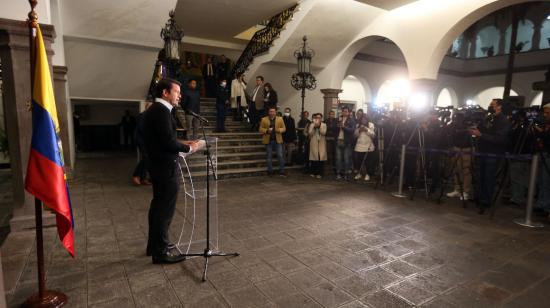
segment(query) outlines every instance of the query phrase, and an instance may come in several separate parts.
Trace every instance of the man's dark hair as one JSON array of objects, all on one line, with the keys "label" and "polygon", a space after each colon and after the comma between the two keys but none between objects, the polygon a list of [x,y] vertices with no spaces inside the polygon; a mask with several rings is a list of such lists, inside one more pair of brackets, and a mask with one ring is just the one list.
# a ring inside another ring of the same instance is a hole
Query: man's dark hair
[{"label": "man's dark hair", "polygon": [[344,110],[346,110],[350,111],[350,108],[346,106],[345,106],[341,108],[342,112]]},{"label": "man's dark hair", "polygon": [[189,84],[194,81],[197,82],[197,80],[192,78],[190,79],[189,79],[187,83]]},{"label": "man's dark hair", "polygon": [[504,102],[503,99],[497,98],[493,98],[492,100],[496,102],[499,106],[502,106]]},{"label": "man's dark hair", "polygon": [[291,112],[291,108],[287,107],[284,109],[287,110],[288,108],[289,112]]},{"label": "man's dark hair", "polygon": [[173,79],[168,78],[164,78],[159,81],[155,89],[155,97],[158,98],[162,98],[163,91],[166,90],[169,92],[171,91],[173,84],[177,85],[181,87],[181,83]]},{"label": "man's dark hair", "polygon": [[255,78],[258,79],[259,79],[263,82],[264,81],[264,77],[260,75]]},{"label": "man's dark hair", "polygon": [[322,119],[323,117],[322,113],[316,113],[311,116],[313,117],[320,116]]},{"label": "man's dark hair", "polygon": [[273,106],[270,106],[268,109],[268,111],[272,109],[276,111],[277,111],[277,107]]}]

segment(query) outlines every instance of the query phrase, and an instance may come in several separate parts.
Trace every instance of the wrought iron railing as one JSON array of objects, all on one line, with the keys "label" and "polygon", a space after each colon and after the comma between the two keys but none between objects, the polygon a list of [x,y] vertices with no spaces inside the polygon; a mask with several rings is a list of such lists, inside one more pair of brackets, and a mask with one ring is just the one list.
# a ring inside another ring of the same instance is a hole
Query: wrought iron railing
[{"label": "wrought iron railing", "polygon": [[239,73],[244,73],[257,55],[267,52],[270,48],[274,40],[277,38],[287,22],[291,20],[295,11],[299,4],[293,6],[270,18],[266,25],[263,29],[257,31],[247,45],[245,49],[235,64],[233,68],[231,76],[234,76]]}]

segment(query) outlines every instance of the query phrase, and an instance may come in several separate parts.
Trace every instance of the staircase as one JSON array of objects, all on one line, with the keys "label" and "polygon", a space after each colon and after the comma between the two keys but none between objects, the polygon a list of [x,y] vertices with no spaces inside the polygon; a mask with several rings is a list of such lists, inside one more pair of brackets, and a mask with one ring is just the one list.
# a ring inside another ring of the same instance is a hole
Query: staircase
[{"label": "staircase", "polygon": [[[209,136],[218,138],[217,151],[217,157],[218,179],[222,179],[251,176],[265,175],[267,170],[266,155],[265,147],[262,143],[260,134],[256,131],[251,132],[246,122],[234,121],[231,114],[227,114],[225,124],[227,132],[223,133],[214,132],[216,124],[216,118],[215,99],[209,98],[201,98],[201,115],[205,117],[209,122],[205,127],[205,131]],[[191,156],[188,160],[193,177],[197,176],[201,177],[205,175],[206,164],[203,155],[196,155],[195,157]],[[278,160],[274,153],[273,162],[273,166],[275,173],[278,169]],[[286,166],[284,170],[297,169],[302,166]],[[183,112],[180,108],[178,111],[180,118]]]}]

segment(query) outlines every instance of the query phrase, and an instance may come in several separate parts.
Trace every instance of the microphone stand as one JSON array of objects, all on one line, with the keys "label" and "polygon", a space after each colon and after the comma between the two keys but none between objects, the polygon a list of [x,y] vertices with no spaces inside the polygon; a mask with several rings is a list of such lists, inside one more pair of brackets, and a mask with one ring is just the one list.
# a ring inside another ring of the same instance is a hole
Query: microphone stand
[{"label": "microphone stand", "polygon": [[214,252],[210,247],[210,168],[212,168],[213,175],[215,180],[217,180],[216,172],[214,168],[210,151],[210,147],[205,130],[204,123],[209,123],[206,119],[201,116],[194,113],[189,113],[193,116],[199,120],[201,128],[205,142],[205,153],[207,157],[206,176],[206,246],[203,253],[198,253],[184,254],[185,257],[195,257],[197,256],[205,258],[205,263],[203,272],[202,281],[205,282],[208,268],[209,258],[213,257],[224,256],[239,256],[239,253],[236,252],[232,253]]}]

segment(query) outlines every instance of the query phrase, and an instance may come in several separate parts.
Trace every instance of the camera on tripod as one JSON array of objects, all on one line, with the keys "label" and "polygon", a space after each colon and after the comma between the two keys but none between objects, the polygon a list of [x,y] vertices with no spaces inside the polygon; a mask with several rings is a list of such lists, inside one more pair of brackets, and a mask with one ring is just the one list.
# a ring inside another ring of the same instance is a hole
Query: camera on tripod
[{"label": "camera on tripod", "polygon": [[544,123],[544,119],[541,110],[538,106],[531,106],[533,107],[514,108],[511,112],[511,120],[514,126],[530,126],[535,125],[542,126]]},{"label": "camera on tripod", "polygon": [[460,122],[466,127],[481,127],[486,119],[488,114],[486,110],[481,107],[477,105],[469,106],[456,109],[453,115],[453,122]]},{"label": "camera on tripod", "polygon": [[438,115],[438,117],[442,123],[449,123],[452,119],[453,112],[454,108],[453,106],[448,106],[446,107],[436,107],[435,109]]}]

